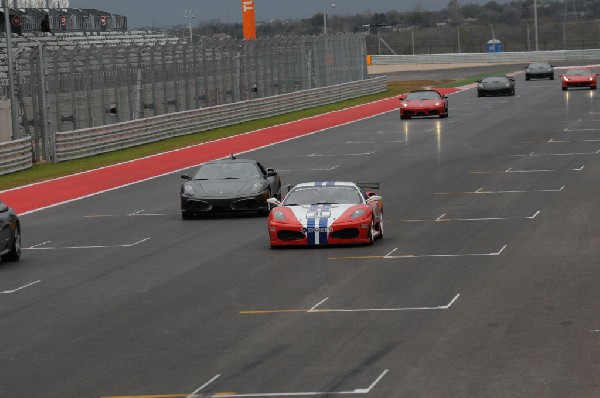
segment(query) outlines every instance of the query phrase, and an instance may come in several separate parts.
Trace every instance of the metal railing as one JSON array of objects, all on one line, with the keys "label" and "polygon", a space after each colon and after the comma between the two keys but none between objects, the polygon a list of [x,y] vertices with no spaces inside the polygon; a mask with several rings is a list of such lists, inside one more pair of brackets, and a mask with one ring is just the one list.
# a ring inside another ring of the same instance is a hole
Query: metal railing
[{"label": "metal railing", "polygon": [[273,116],[307,108],[380,92],[387,90],[385,77],[371,79],[293,93],[194,110],[175,113],[110,125],[57,133],[55,139],[55,161],[64,161],[135,146],[168,138],[209,130],[252,120]]},{"label": "metal railing", "polygon": [[520,52],[478,53],[458,53],[436,54],[414,55],[375,55],[371,56],[372,65],[416,64],[450,64],[459,63],[463,64],[476,63],[523,63],[539,61],[548,62],[562,62],[575,61],[600,60],[600,49],[592,50],[571,50]]},{"label": "metal railing", "polygon": [[33,155],[32,140],[29,136],[21,139],[0,143],[0,175],[10,173],[29,168],[33,165]]}]

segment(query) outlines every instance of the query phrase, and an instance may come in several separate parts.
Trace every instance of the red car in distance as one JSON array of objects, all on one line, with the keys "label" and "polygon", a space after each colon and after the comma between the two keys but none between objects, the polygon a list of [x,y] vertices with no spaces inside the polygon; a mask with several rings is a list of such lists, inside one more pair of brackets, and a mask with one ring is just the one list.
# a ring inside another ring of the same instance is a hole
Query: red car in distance
[{"label": "red car in distance", "polygon": [[401,101],[400,108],[400,119],[408,119],[417,116],[438,116],[442,118],[448,117],[448,101],[447,96],[441,94],[435,90],[419,90],[410,92],[406,95],[402,95],[399,99]]},{"label": "red car in distance", "polygon": [[561,79],[562,86],[562,90],[565,91],[572,87],[588,87],[592,90],[596,90],[597,86],[597,79],[598,73],[593,73],[590,69],[584,68],[572,68],[567,70],[564,74],[560,75]]}]

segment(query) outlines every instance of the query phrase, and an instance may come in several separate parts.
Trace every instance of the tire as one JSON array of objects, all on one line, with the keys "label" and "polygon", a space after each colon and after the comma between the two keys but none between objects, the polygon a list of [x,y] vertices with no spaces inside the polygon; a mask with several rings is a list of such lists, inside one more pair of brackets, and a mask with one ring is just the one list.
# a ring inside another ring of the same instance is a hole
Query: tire
[{"label": "tire", "polygon": [[377,238],[378,239],[383,239],[384,234],[383,219],[383,217],[379,223],[378,227],[378,231],[380,232]]},{"label": "tire", "polygon": [[562,91],[567,91],[567,87],[562,87]]},{"label": "tire", "polygon": [[410,119],[410,117],[408,116],[402,116],[401,114],[400,119],[403,120]]},{"label": "tire", "polygon": [[554,80],[554,76],[552,76],[551,75],[550,80]]},{"label": "tire", "polygon": [[513,90],[510,95],[513,96],[517,95],[516,94],[515,90]]},{"label": "tire", "polygon": [[477,97],[483,97],[483,94],[479,92],[477,93]]},{"label": "tire", "polygon": [[591,86],[590,89],[592,90],[596,90],[597,88],[597,86]]},{"label": "tire", "polygon": [[181,214],[183,219],[185,220],[189,220],[194,218],[194,213],[189,211],[182,211]]},{"label": "tire", "polygon": [[525,79],[526,81],[530,81],[530,77],[526,77]]},{"label": "tire", "polygon": [[19,261],[21,254],[21,239],[20,228],[17,224],[17,227],[13,236],[13,241],[11,249],[9,252],[1,257],[2,261],[9,262],[14,262]]},{"label": "tire", "polygon": [[371,225],[369,233],[369,240],[367,244],[368,245],[373,245],[375,238],[374,236],[375,232],[374,222],[372,219],[371,224]]},{"label": "tire", "polygon": [[449,116],[448,109],[445,109],[444,113],[441,115],[439,116],[442,118],[447,118]]}]

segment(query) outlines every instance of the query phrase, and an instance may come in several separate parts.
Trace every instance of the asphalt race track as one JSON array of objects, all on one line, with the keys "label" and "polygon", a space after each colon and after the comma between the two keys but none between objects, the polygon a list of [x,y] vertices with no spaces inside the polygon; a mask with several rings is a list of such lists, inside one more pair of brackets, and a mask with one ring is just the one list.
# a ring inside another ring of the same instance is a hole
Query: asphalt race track
[{"label": "asphalt race track", "polygon": [[20,264],[0,263],[0,397],[183,397],[194,396],[243,397],[596,397],[600,396],[600,111],[600,93],[586,89],[561,92],[559,79],[525,82],[523,74],[517,76],[516,97],[478,98],[474,89],[450,96],[450,118],[400,121],[397,111],[244,154],[280,171],[284,185],[315,180],[343,180],[380,183],[384,201],[385,237],[373,246],[270,250],[265,218],[256,216],[221,216],[185,221],[179,216],[179,174],[174,174],[23,216],[24,253]]}]

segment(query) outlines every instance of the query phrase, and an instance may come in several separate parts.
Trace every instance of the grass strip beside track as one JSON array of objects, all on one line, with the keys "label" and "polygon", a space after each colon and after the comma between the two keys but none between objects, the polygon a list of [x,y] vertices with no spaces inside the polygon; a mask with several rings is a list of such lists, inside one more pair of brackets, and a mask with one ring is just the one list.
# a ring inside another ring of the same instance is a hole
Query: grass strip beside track
[{"label": "grass strip beside track", "polygon": [[32,167],[22,171],[0,176],[0,191],[73,174],[140,158],[218,139],[232,136],[313,116],[364,104],[382,99],[396,96],[409,91],[433,86],[438,87],[456,87],[464,84],[463,82],[433,81],[399,81],[388,83],[388,90],[382,93],[357,98],[268,118],[252,121],[217,129],[187,135],[107,153],[64,162],[36,164]]}]

